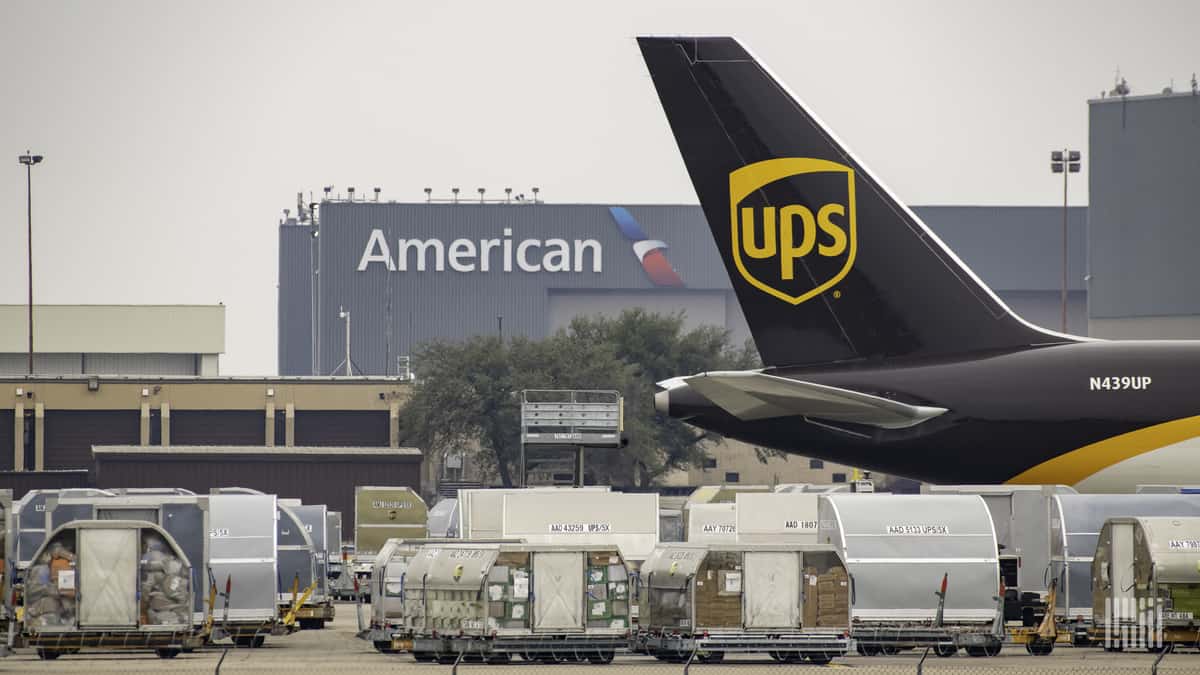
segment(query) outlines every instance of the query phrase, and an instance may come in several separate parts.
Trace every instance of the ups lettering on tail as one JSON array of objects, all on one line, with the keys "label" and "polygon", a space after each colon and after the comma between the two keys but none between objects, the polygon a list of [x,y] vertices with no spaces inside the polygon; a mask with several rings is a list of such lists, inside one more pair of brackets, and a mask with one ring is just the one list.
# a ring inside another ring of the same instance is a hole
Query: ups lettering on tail
[{"label": "ups lettering on tail", "polygon": [[796,306],[830,289],[845,277],[853,265],[857,249],[857,238],[854,172],[850,167],[831,161],[809,158],[780,158],[750,164],[730,173],[731,234],[730,249],[737,269],[745,280],[757,289]]},{"label": "ups lettering on tail", "polygon": [[[830,203],[821,207],[815,216],[810,209],[802,205],[788,205],[781,208],[770,206],[761,209],[761,228],[756,223],[755,208],[742,206],[741,214],[742,248],[748,256],[759,259],[772,258],[778,255],[781,279],[790,280],[795,279],[795,268],[797,260],[811,254],[815,249],[818,255],[829,257],[841,256],[845,251],[848,243],[845,227],[833,221],[833,216],[845,217],[845,205]],[[827,242],[818,242],[818,228],[828,238]],[[761,245],[755,240],[761,230]]]}]

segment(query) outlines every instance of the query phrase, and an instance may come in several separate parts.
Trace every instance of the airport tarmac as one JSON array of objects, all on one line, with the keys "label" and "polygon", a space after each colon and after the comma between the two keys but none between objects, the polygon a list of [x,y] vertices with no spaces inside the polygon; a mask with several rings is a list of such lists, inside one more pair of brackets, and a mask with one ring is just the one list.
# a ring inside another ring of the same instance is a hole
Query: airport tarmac
[{"label": "airport tarmac", "polygon": [[[339,602],[336,619],[323,630],[299,632],[289,636],[269,638],[264,647],[257,649],[228,649],[219,673],[288,673],[338,673],[360,675],[372,673],[452,673],[450,665],[418,664],[406,655],[383,655],[355,636],[354,605]],[[1106,653],[1099,649],[1060,648],[1049,657],[1030,657],[1022,647],[1006,647],[1000,656],[992,658],[973,658],[963,655],[942,659],[930,655],[924,665],[924,673],[1002,674],[1039,673],[1131,675],[1151,672],[1154,655],[1143,653]],[[13,656],[0,660],[0,673],[215,673],[223,652],[212,648],[168,660],[160,659],[150,652],[86,652],[49,661],[40,660],[32,649],[21,649]],[[683,664],[667,664],[642,655],[618,656],[612,665],[533,665],[517,661],[509,665],[494,666],[463,664],[458,667],[461,673],[501,672],[515,674],[535,671],[549,675],[596,675],[610,670],[615,675],[665,675],[684,672]],[[764,658],[731,657],[721,664],[693,663],[689,671],[698,675],[746,675],[814,672],[820,668],[809,664],[782,665]],[[839,659],[824,668],[883,674],[916,673],[921,654],[911,652],[889,657],[863,657],[854,655]],[[1200,653],[1192,652],[1166,655],[1157,672],[1164,674],[1181,675],[1200,671]]]}]

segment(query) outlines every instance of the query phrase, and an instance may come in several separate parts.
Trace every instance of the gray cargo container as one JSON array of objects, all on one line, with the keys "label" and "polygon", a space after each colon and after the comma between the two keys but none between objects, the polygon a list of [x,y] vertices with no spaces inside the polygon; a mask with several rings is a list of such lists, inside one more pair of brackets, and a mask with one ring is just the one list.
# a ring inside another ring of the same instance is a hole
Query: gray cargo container
[{"label": "gray cargo container", "polygon": [[464,544],[427,544],[409,561],[404,588],[404,624],[413,636],[413,652],[415,659],[452,661],[461,651],[492,661],[506,661],[516,653],[528,659],[551,661],[583,659],[604,664],[611,661],[615,652],[627,647],[631,616],[629,570],[617,547],[608,545]]},{"label": "gray cargo container", "polygon": [[846,568],[834,547],[798,544],[775,545],[726,543],[690,544],[661,544],[643,564],[639,574],[644,586],[635,645],[662,660],[682,661],[695,652],[702,661],[721,661],[727,653],[765,653],[780,662],[798,662],[805,659],[822,664],[846,653],[850,626],[850,587]]},{"label": "gray cargo container", "polygon": [[52,531],[42,546],[34,553],[23,597],[24,629],[21,645],[34,647],[42,659],[50,659],[88,647],[135,649],[153,648],[161,658],[172,658],[183,650],[197,647],[203,638],[193,627],[191,611],[195,590],[191,583],[191,562],[169,532],[150,522],[113,520],[97,521],[74,521]]},{"label": "gray cargo container", "polygon": [[[208,587],[203,567],[207,558],[207,505],[197,496],[183,496],[165,492],[130,495],[97,495],[85,496],[49,495],[45,503],[46,531],[52,531],[73,521],[110,520],[146,521],[158,525],[168,532],[189,560],[200,563],[192,568],[193,577],[189,580],[193,588],[204,589]],[[194,593],[193,623],[199,627],[207,619],[203,593]]]},{"label": "gray cargo container", "polygon": [[1184,494],[1120,494],[1110,495],[1088,494],[1060,494],[1051,497],[1050,528],[1050,577],[1057,580],[1059,591],[1055,614],[1069,628],[1076,643],[1088,643],[1093,611],[1092,564],[1103,523],[1113,517],[1200,516],[1200,495]]},{"label": "gray cargo container", "polygon": [[869,655],[906,647],[931,646],[940,656],[948,656],[965,647],[971,655],[993,655],[999,652],[1002,628],[999,611],[999,580],[996,538],[989,511],[981,497],[962,495],[875,495],[821,494],[818,505],[819,542],[834,546],[843,556],[851,578],[853,633],[860,652]]},{"label": "gray cargo container", "polygon": [[694,504],[687,510],[688,518],[685,530],[686,541],[690,543],[731,543],[737,541],[737,506],[732,503]]},{"label": "gray cargo container", "polygon": [[288,618],[296,619],[302,629],[319,629],[324,627],[325,621],[333,619],[333,605],[324,595],[318,595],[318,589],[323,590],[317,549],[309,532],[301,519],[291,507],[277,500],[277,554],[279,575],[277,601],[281,615],[285,617],[285,624]]},{"label": "gray cargo container", "polygon": [[453,498],[439,500],[429,511],[427,519],[427,529],[428,537],[453,539],[458,538],[458,523],[459,519],[458,500]]},{"label": "gray cargo container", "polygon": [[216,622],[241,646],[259,647],[263,644],[266,632],[279,633],[283,627],[278,624],[277,587],[279,583],[276,515],[277,511],[276,496],[261,494],[214,494],[207,496],[209,520],[208,537],[208,564],[213,582],[221,592],[229,585],[230,591],[228,599],[217,599],[214,610]]},{"label": "gray cargo container", "polygon": [[329,603],[331,599],[329,589],[328,564],[328,556],[330,549],[327,544],[328,536],[327,528],[328,524],[327,509],[326,505],[308,505],[301,504],[288,506],[300,520],[312,542],[316,563],[316,585],[311,597],[312,601],[317,604]]}]

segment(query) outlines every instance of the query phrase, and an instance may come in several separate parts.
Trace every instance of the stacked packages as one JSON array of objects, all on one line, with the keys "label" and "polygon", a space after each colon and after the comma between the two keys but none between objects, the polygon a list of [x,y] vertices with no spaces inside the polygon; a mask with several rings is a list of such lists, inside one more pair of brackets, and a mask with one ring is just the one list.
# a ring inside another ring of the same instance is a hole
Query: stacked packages
[{"label": "stacked packages", "polygon": [[166,544],[157,532],[145,531],[142,538],[141,573],[140,589],[142,622],[149,625],[190,625],[191,606],[189,594],[190,571]]},{"label": "stacked packages", "polygon": [[834,567],[827,572],[816,577],[817,583],[817,627],[844,627],[848,626],[849,600],[849,583],[846,571],[840,567]]},{"label": "stacked packages", "polygon": [[72,544],[74,539],[65,539],[49,546],[28,570],[25,585],[25,622],[31,628],[71,626],[75,623],[77,602],[75,565],[76,557]]}]

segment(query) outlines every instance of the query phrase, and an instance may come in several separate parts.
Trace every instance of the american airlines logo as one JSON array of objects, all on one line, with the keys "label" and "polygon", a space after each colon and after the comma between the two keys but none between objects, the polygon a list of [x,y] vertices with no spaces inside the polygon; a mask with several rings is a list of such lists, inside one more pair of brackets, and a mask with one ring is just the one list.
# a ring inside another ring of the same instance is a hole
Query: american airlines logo
[{"label": "american airlines logo", "polygon": [[625,207],[610,207],[609,210],[622,234],[632,242],[633,250],[651,281],[658,286],[683,287],[684,283],[665,256],[665,250],[669,247],[662,241],[649,239],[633,216]]}]

